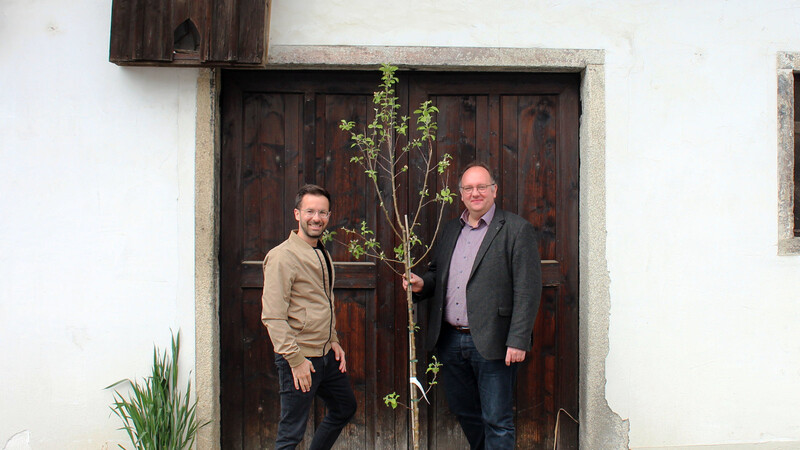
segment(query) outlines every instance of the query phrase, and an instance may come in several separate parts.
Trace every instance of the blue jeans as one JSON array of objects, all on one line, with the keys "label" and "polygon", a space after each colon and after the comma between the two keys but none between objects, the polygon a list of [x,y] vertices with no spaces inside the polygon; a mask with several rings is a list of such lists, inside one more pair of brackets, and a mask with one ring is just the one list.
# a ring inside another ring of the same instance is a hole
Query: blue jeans
[{"label": "blue jeans", "polygon": [[513,410],[514,392],[517,364],[506,366],[504,360],[486,360],[480,355],[475,346],[471,335],[459,332],[444,323],[436,350],[442,363],[443,385],[450,411],[457,417],[472,450],[483,449],[513,449],[515,445],[515,431]]},{"label": "blue jeans", "polygon": [[309,357],[315,371],[311,373],[312,381],[311,389],[305,393],[295,388],[291,368],[283,356],[276,354],[275,359],[280,385],[281,412],[275,449],[294,449],[302,439],[305,432],[308,416],[315,396],[322,398],[325,404],[327,413],[315,432],[310,448],[314,450],[321,449],[329,449],[333,446],[341,431],[356,412],[357,404],[347,375],[339,371],[339,363],[335,358],[333,350],[323,357]]}]

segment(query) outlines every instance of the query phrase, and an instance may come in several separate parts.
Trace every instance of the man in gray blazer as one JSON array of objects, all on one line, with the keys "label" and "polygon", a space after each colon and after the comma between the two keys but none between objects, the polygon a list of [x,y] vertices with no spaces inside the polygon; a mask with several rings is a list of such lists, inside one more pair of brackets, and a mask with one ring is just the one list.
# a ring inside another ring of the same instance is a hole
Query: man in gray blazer
[{"label": "man in gray blazer", "polygon": [[428,300],[429,320],[426,336],[426,350],[436,350],[442,363],[443,385],[450,410],[456,415],[472,449],[513,449],[515,444],[515,429],[513,417],[514,387],[517,365],[524,360],[532,345],[532,332],[541,297],[541,268],[535,231],[532,225],[520,216],[497,208],[494,203],[497,193],[496,183],[487,166],[480,163],[472,163],[462,174],[459,186],[462,200],[466,208],[459,218],[449,221],[444,225],[427,273],[420,277],[411,273],[410,282],[416,301]]}]

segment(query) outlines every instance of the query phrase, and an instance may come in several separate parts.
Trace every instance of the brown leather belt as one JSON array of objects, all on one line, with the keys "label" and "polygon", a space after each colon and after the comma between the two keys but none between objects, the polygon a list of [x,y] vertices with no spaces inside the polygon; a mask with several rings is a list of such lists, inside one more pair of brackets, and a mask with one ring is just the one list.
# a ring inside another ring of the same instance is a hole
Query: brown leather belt
[{"label": "brown leather belt", "polygon": [[452,329],[460,333],[465,334],[470,334],[470,329],[469,327],[450,325],[452,324],[448,324]]}]

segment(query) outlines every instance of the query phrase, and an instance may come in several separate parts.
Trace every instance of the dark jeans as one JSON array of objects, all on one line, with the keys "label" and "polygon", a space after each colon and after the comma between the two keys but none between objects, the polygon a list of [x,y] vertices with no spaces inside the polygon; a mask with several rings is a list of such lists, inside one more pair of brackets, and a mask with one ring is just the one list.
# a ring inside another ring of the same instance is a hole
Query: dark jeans
[{"label": "dark jeans", "polygon": [[456,415],[472,449],[513,449],[515,445],[515,431],[513,411],[514,389],[517,365],[506,366],[504,360],[486,360],[477,351],[470,334],[460,333],[444,323],[437,350],[442,364],[443,385],[450,410]]},{"label": "dark jeans", "polygon": [[315,396],[322,398],[326,406],[327,414],[317,428],[310,446],[312,450],[323,449],[331,449],[342,430],[356,412],[357,404],[347,375],[340,372],[333,350],[323,357],[309,357],[315,371],[311,373],[312,381],[311,389],[305,393],[295,388],[291,368],[288,362],[279,354],[275,355],[280,385],[281,413],[275,449],[294,449],[302,439],[305,432],[308,416]]}]

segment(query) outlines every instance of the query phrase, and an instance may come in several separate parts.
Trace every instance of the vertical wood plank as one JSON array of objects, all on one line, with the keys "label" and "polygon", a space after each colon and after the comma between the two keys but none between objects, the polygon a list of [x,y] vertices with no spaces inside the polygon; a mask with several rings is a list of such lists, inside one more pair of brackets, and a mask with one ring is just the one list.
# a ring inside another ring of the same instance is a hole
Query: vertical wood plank
[{"label": "vertical wood plank", "polygon": [[[286,174],[292,171],[286,168],[285,158],[287,143],[287,111],[293,103],[287,99],[288,95],[266,93],[253,95],[258,106],[256,139],[250,152],[253,158],[252,191],[257,203],[245,202],[245,207],[251,209],[258,217],[255,238],[246,240],[245,245],[255,245],[246,249],[245,260],[262,260],[267,252],[284,240],[288,232],[281,219],[286,210],[292,210],[292,204],[274,200],[283,198],[279,195],[286,183]],[[245,424],[244,430],[245,448],[266,448],[276,440],[280,406],[277,372],[269,336],[260,320],[261,306],[261,290],[248,288],[244,293],[244,303],[243,328],[247,334],[244,339],[245,349],[245,377],[250,387],[244,406]],[[247,198],[248,185],[243,195]],[[246,168],[243,177],[249,176]]]},{"label": "vertical wood plank", "polygon": [[134,19],[133,15],[136,8],[137,0],[114,0],[112,3],[112,11],[109,52],[109,60],[113,62],[119,62],[131,60],[133,56],[133,50],[132,45],[134,41],[134,33],[133,29]]},{"label": "vertical wood plank", "polygon": [[502,158],[501,172],[498,176],[498,185],[499,193],[497,201],[499,207],[511,211],[515,211],[519,209],[518,199],[519,195],[518,180],[519,155],[518,140],[519,127],[518,118],[518,97],[513,95],[503,95],[501,99],[501,112],[502,116],[501,125]]},{"label": "vertical wood plank", "polygon": [[549,96],[525,96],[519,98],[518,111],[520,133],[518,137],[520,153],[528,155],[518,166],[517,176],[520,181],[518,207],[516,212],[534,225],[539,235],[539,251],[542,259],[556,259],[555,245],[556,227],[556,183],[557,179],[556,154],[556,123],[554,99]]},{"label": "vertical wood plank", "polygon": [[237,10],[238,2],[235,0],[207,0],[210,1],[212,11],[207,32],[208,38],[208,52],[205,61],[221,62],[234,60],[236,56],[236,43],[238,39],[238,15]]},{"label": "vertical wood plank", "polygon": [[[367,210],[373,205],[364,194],[368,191],[365,176],[350,163],[350,146],[349,135],[339,130],[337,118],[356,117],[365,110],[365,96],[341,95],[325,95],[324,110],[318,122],[325,129],[316,136],[322,141],[316,156],[324,161],[324,174],[325,184],[331,192],[333,214],[328,228],[334,232],[342,227],[355,228],[362,221],[367,221]],[[374,334],[366,322],[367,310],[373,303],[365,299],[365,293],[342,289],[337,291],[336,315],[338,329],[350,363],[348,371],[359,406],[355,416],[347,426],[337,442],[337,448],[363,448],[366,443],[366,430],[368,419],[363,405],[372,397],[367,393],[367,373],[372,362],[367,359],[367,342],[374,341]],[[335,261],[348,261],[353,260],[343,245],[335,245],[331,247]],[[337,231],[341,239],[347,239],[342,231]],[[376,228],[373,221],[371,228]]]},{"label": "vertical wood plank", "polygon": [[318,107],[316,93],[307,91],[304,94],[303,127],[303,140],[302,155],[299,159],[300,164],[298,171],[299,185],[315,181],[314,165],[316,154],[315,150],[317,143],[317,124],[316,120]]},{"label": "vertical wood plank", "polygon": [[[209,28],[210,10],[210,2],[207,0],[186,0],[189,2],[188,7],[188,18],[192,20],[197,29],[199,35],[198,50],[198,56],[202,61],[203,55],[207,54]],[[173,29],[178,26],[180,22],[177,23],[173,22]]]},{"label": "vertical wood plank", "polygon": [[495,176],[502,177],[502,166],[501,129],[501,96],[496,94],[492,94],[487,96],[486,112],[488,124],[487,134],[486,161],[489,167],[498,168]]},{"label": "vertical wood plank", "polygon": [[144,30],[144,19],[147,6],[146,0],[136,0],[133,5],[130,28],[131,50],[132,52],[129,58],[131,60],[144,60],[144,50],[146,43],[146,34]]},{"label": "vertical wood plank", "polygon": [[236,44],[236,62],[244,64],[254,64],[261,63],[265,55],[266,40],[268,35],[269,21],[269,17],[268,10],[270,6],[269,0],[237,0],[238,12],[238,32],[237,39],[231,42]]},{"label": "vertical wood plank", "polygon": [[251,207],[259,213],[258,241],[252,253],[244,255],[246,260],[262,260],[268,251],[285,240],[291,228],[296,228],[296,222],[284,224],[282,219],[288,211],[293,211],[294,205],[291,198],[288,203],[274,200],[284,198],[280,195],[287,183],[286,179],[294,170],[287,164],[288,142],[292,139],[286,135],[296,125],[290,125],[293,121],[291,108],[296,105],[296,97],[289,94],[260,94],[259,99],[260,109],[259,120],[258,145],[256,158],[257,164],[254,175],[258,178],[259,189],[258,204]]},{"label": "vertical wood plank", "polygon": [[171,27],[172,1],[152,0],[145,0],[145,5],[142,25],[143,29],[142,52],[140,58],[149,61],[171,61],[173,43],[173,36]]},{"label": "vertical wood plank", "polygon": [[327,107],[327,96],[323,94],[316,94],[316,108],[314,115],[315,145],[311,153],[312,159],[312,164],[307,167],[308,173],[306,174],[308,182],[316,183],[325,186],[328,182],[326,175],[326,168],[327,148],[325,147],[327,130],[325,126],[325,114]]},{"label": "vertical wood plank", "polygon": [[242,308],[243,381],[246,392],[242,402],[243,419],[243,449],[259,450],[274,445],[277,434],[277,424],[279,420],[280,402],[277,386],[278,380],[271,345],[264,327],[260,320],[261,308],[261,289],[249,288],[243,289]]},{"label": "vertical wood plank", "polygon": [[173,4],[171,17],[169,19],[170,29],[174,31],[175,28],[186,19],[190,17],[190,13],[189,0],[172,0],[172,4]]},{"label": "vertical wood plank", "polygon": [[[265,170],[265,152],[264,131],[270,127],[264,116],[270,117],[270,103],[265,95],[255,94],[246,94],[244,101],[244,125],[240,167],[242,210],[243,219],[241,248],[243,260],[257,260],[263,250],[259,249],[262,221],[261,210],[267,206],[262,204],[262,179],[261,172]],[[257,330],[254,329],[252,322],[256,313],[254,304],[255,289],[242,289],[241,316],[238,320],[241,336],[242,356],[242,380],[244,390],[241,407],[243,443],[243,449],[254,449],[260,447],[262,430],[258,410],[259,404],[258,387],[254,385],[254,380],[262,371],[258,366],[254,366],[253,361],[256,353],[254,343]]]},{"label": "vertical wood plank", "polygon": [[[284,94],[286,99],[285,130],[285,148],[282,156],[284,163],[282,167],[283,172],[281,176],[284,182],[273,192],[283,199],[284,206],[282,211],[276,211],[273,217],[275,222],[280,225],[284,236],[288,236],[290,230],[297,228],[297,223],[294,219],[293,211],[296,205],[296,193],[301,185],[300,176],[302,166],[301,161],[301,155],[303,151],[303,132],[304,96],[301,92],[296,94]],[[276,239],[275,246],[283,240]]]},{"label": "vertical wood plank", "polygon": [[[557,314],[558,320],[557,344],[558,348],[557,374],[579,374],[578,341],[574,337],[579,335],[579,303],[578,299],[579,281],[579,255],[577,241],[579,233],[579,135],[577,127],[561,126],[558,130],[558,140],[557,163],[559,178],[556,190],[558,197],[556,208],[558,236],[556,246],[562,278]],[[558,124],[577,124],[580,119],[580,97],[577,78],[573,83],[567,85],[558,98]],[[562,375],[557,378],[557,406],[563,408],[575,418],[579,408],[579,393],[578,376],[566,377]],[[578,448],[578,425],[563,428],[559,433],[561,444],[569,448]],[[572,422],[564,421],[567,425]]]},{"label": "vertical wood plank", "polygon": [[244,216],[242,242],[238,245],[242,246],[242,260],[257,260],[262,250],[260,249],[261,221],[262,200],[262,182],[261,171],[265,170],[264,154],[266,149],[262,148],[261,131],[266,125],[262,119],[262,112],[261,108],[264,103],[264,95],[246,95],[244,102],[244,128],[242,152],[241,173],[243,212]]},{"label": "vertical wood plank", "polygon": [[544,289],[535,325],[533,346],[526,360],[519,368],[516,393],[517,408],[516,416],[518,443],[526,443],[537,448],[545,448],[550,439],[553,429],[550,424],[555,418],[553,411],[555,403],[554,395],[556,374],[553,362],[558,351],[555,344],[557,287],[549,287]]},{"label": "vertical wood plank", "polygon": [[224,85],[221,101],[223,110],[221,135],[220,216],[220,277],[223,281],[220,285],[220,351],[221,383],[220,389],[221,405],[221,447],[227,449],[241,449],[243,444],[242,421],[242,402],[243,398],[241,328],[241,275],[240,271],[241,251],[242,214],[240,196],[240,182],[244,95],[237,81],[231,77],[223,79]]},{"label": "vertical wood plank", "polygon": [[487,165],[492,166],[492,156],[490,144],[490,137],[491,131],[490,127],[489,104],[489,95],[474,96],[475,104],[474,108],[475,114],[474,133],[474,144],[476,155],[481,155],[480,157]]}]

